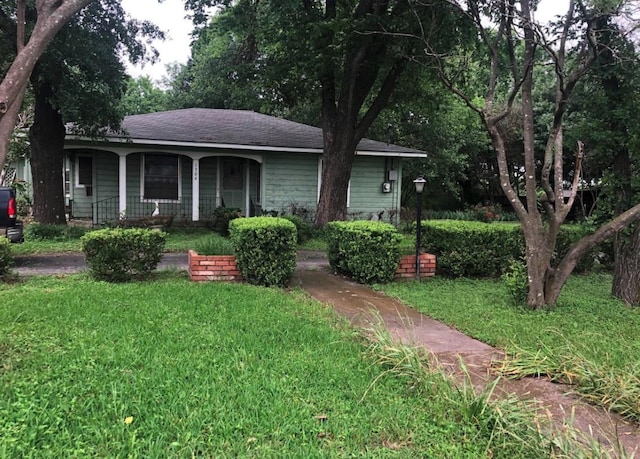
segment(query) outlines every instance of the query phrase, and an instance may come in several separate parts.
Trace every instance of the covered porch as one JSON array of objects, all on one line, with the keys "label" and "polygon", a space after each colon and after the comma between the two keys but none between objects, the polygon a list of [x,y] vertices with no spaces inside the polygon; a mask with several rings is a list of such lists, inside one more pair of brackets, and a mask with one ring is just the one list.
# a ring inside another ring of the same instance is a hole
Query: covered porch
[{"label": "covered porch", "polygon": [[73,180],[69,195],[70,218],[91,219],[93,225],[98,225],[153,217],[196,222],[209,220],[214,217],[218,208],[235,209],[242,215],[251,216],[261,214],[262,184],[262,155],[155,151],[109,151],[98,149],[78,149],[69,151],[69,175]]}]

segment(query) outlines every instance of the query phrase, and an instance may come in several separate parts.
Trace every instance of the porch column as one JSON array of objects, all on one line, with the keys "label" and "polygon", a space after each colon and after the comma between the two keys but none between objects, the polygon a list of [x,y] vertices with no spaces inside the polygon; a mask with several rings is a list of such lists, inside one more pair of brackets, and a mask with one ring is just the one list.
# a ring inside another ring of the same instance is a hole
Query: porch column
[{"label": "porch column", "polygon": [[220,157],[218,155],[217,159],[216,174],[216,207],[221,207],[222,203],[221,190],[222,174],[221,170],[222,162]]},{"label": "porch column", "polygon": [[252,216],[250,212],[251,211],[250,204],[251,200],[250,193],[250,176],[251,178],[250,171],[249,160],[245,159],[244,161],[245,175],[246,173],[245,180],[245,216],[249,217]]},{"label": "porch column", "polygon": [[119,155],[119,218],[123,220],[126,216],[127,198],[127,183],[126,176],[127,178],[126,157],[125,153],[124,154]]},{"label": "porch column", "polygon": [[199,163],[200,159],[196,157],[192,158],[192,221],[199,221],[199,202],[200,198],[199,175]]}]

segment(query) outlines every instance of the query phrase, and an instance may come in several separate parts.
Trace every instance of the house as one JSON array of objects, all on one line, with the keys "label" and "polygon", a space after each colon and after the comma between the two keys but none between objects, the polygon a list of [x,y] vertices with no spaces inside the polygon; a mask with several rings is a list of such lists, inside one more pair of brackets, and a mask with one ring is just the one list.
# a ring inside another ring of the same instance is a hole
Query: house
[{"label": "house", "polygon": [[[65,178],[72,218],[90,219],[95,225],[124,218],[131,219],[159,215],[194,222],[208,220],[217,207],[238,208],[244,215],[251,216],[270,211],[306,210],[310,218],[315,214],[321,183],[323,136],[319,128],[249,111],[193,108],[125,117],[122,125],[123,133],[110,133],[99,140],[68,134],[65,143],[68,168]],[[357,147],[347,201],[349,215],[355,218],[369,218],[385,210],[385,220],[399,218],[402,158],[424,158],[426,152],[370,140],[362,140]]]}]

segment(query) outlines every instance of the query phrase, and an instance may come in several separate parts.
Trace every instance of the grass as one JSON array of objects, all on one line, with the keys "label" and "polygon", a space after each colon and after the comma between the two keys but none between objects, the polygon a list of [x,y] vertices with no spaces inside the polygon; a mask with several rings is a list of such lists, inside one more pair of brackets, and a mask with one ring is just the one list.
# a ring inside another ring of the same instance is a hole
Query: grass
[{"label": "grass", "polygon": [[[34,238],[27,235],[25,242],[20,244],[12,244],[12,254],[17,255],[25,255],[59,253],[80,253],[82,249],[79,237]],[[166,252],[185,252],[199,245],[203,247],[209,245],[211,236],[215,237],[216,233],[206,228],[169,228],[167,242],[165,248]],[[298,246],[300,250],[326,251],[327,245],[323,237],[319,235],[307,240]],[[415,235],[404,235],[400,245],[402,253],[413,254],[415,250]]]},{"label": "grass", "polygon": [[230,255],[234,254],[234,250],[232,242],[228,239],[216,233],[211,233],[204,239],[198,239],[193,245],[194,250],[200,255]]},{"label": "grass", "polygon": [[579,392],[593,402],[615,410],[634,420],[640,420],[640,408],[637,404],[640,394],[639,364],[636,357],[640,352],[640,310],[628,308],[621,302],[610,297],[611,276],[606,274],[594,274],[587,276],[572,276],[554,309],[537,312],[515,307],[502,284],[496,280],[444,279],[438,278],[422,283],[396,283],[382,287],[384,291],[436,319],[440,320],[473,337],[507,351],[510,357],[502,368],[505,374],[514,377],[541,374],[560,380],[577,384]]},{"label": "grass", "polygon": [[[52,239],[27,237],[23,243],[11,245],[12,255],[28,255],[58,253],[78,253],[82,252],[82,247],[79,236],[65,238],[59,237]],[[166,231],[168,236],[165,248],[166,252],[186,252],[190,249],[194,249],[198,246],[205,247],[211,245],[211,239],[216,237],[218,233],[206,228],[170,228]],[[323,238],[318,237],[305,241],[299,248],[305,250],[318,250],[322,251],[326,250],[326,243]]]},{"label": "grass", "polygon": [[[79,236],[71,237],[42,238],[26,237],[24,243],[11,245],[13,255],[26,255],[60,253],[78,253],[82,252],[82,247]],[[211,237],[218,234],[206,228],[171,228],[167,230],[168,236],[165,248],[166,252],[186,252],[190,249],[194,249],[198,244],[207,245]]]},{"label": "grass", "polygon": [[112,284],[91,281],[81,274],[64,278],[33,278],[0,288],[0,457],[376,457],[521,458],[551,456],[552,447],[532,427],[531,415],[528,411],[495,409],[486,404],[487,397],[455,389],[440,373],[424,370],[419,357],[393,371],[408,351],[390,351],[391,342],[381,347],[369,343],[326,308],[299,293],[239,284],[191,283],[178,275],[168,273],[146,283]]}]

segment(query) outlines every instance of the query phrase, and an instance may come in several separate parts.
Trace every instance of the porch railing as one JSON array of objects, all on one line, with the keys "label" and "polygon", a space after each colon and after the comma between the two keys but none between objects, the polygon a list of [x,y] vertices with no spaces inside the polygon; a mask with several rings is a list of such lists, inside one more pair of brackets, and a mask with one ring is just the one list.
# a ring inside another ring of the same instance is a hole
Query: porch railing
[{"label": "porch railing", "polygon": [[[104,199],[96,202],[91,205],[91,214],[94,225],[102,225],[112,223],[116,223],[124,219],[129,220],[133,220],[151,217],[154,212],[156,207],[154,202],[141,202],[139,198],[127,198],[124,215],[120,215],[120,208],[118,195],[110,198]],[[172,217],[174,221],[192,221],[192,198],[182,198],[181,202],[158,202],[158,208],[159,212],[156,216],[163,217]],[[211,217],[216,207],[216,201],[215,197],[205,197],[200,199],[199,208],[199,216],[201,220],[205,220]],[[80,209],[72,209],[75,215],[80,215]]]}]

